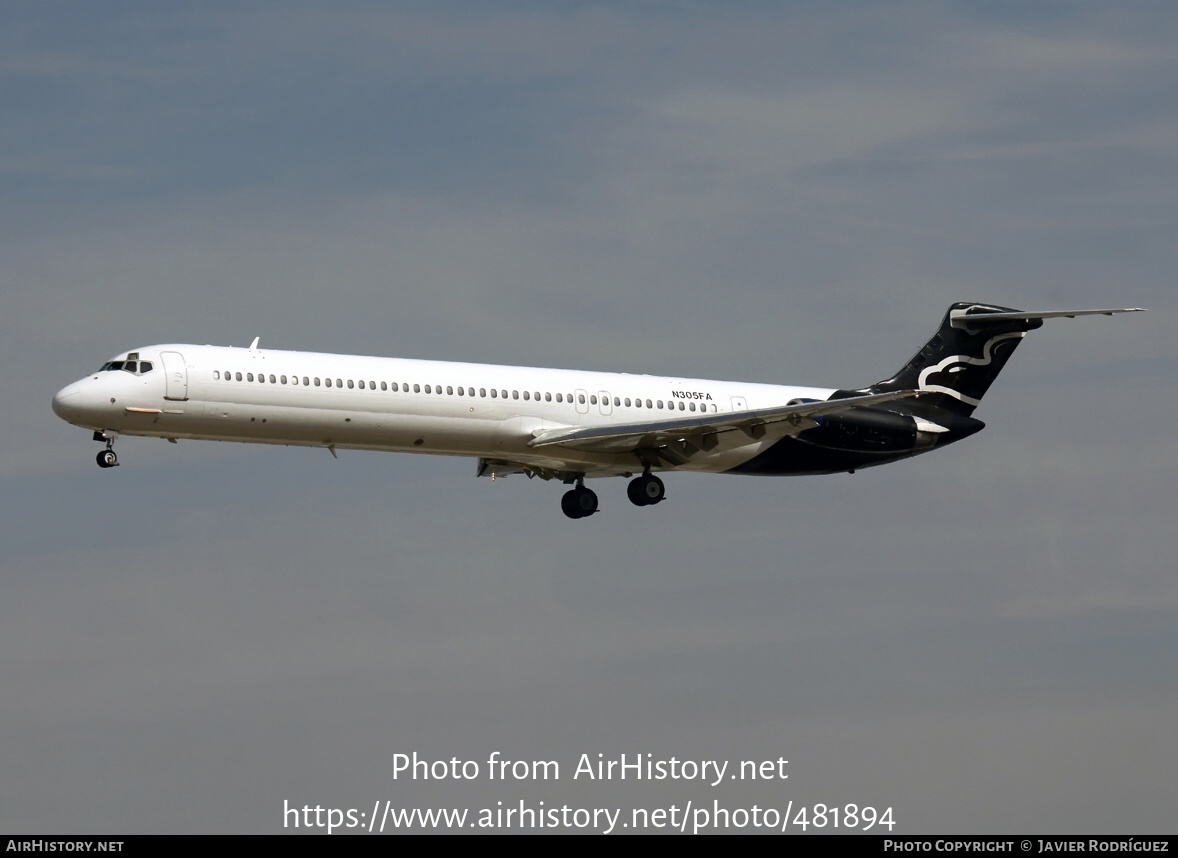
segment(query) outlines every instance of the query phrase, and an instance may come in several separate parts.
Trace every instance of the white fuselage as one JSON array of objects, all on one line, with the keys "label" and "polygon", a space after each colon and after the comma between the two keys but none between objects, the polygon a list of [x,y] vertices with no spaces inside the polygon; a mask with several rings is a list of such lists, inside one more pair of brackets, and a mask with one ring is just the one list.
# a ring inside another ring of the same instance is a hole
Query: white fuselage
[{"label": "white fuselage", "polygon": [[[559,455],[527,444],[539,432],[566,427],[597,427],[746,411],[782,405],[797,398],[828,399],[833,390],[654,376],[195,345],[170,344],[144,347],[114,358],[107,366],[136,361],[136,372],[106,368],[65,387],[54,399],[54,410],[68,422],[103,433],[193,439],[456,455],[503,460],[543,469],[577,469],[589,476],[641,472],[642,466],[632,453],[561,449]],[[751,459],[782,436],[772,429],[756,439],[739,432],[724,433],[716,447],[678,466],[685,470],[723,472]]]}]

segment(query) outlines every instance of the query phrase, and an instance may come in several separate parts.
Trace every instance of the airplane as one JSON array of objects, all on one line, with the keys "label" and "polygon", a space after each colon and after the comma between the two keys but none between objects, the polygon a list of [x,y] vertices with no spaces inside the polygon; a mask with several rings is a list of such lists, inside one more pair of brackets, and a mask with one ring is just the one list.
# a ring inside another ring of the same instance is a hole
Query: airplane
[{"label": "airplane", "polygon": [[863,388],[835,389],[584,371],[384,358],[260,349],[256,337],[248,348],[179,344],[148,345],[113,357],[96,372],[57,391],[51,407],[62,420],[90,430],[105,446],[96,457],[102,469],[119,466],[113,443],[120,435],[228,441],[327,448],[427,453],[477,458],[478,478],[523,474],[569,485],[560,502],[564,515],[576,520],[598,512],[598,496],[584,484],[587,477],[630,477],[626,495],[636,507],[663,502],[666,486],[654,472],[682,471],[760,475],[832,474],[885,464],[940,448],[978,432],[985,424],[971,415],[1025,334],[1049,318],[1139,312],[1144,308],[1028,312],[986,304],[960,302],[950,305],[935,335],[893,376]]}]

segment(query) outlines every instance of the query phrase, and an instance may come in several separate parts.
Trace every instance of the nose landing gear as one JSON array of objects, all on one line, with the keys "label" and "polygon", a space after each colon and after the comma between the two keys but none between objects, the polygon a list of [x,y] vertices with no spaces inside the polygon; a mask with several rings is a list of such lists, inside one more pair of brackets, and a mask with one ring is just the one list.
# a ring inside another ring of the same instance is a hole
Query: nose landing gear
[{"label": "nose landing gear", "polygon": [[113,444],[115,436],[99,432],[95,432],[94,436],[95,440],[106,441],[106,448],[98,453],[96,459],[98,466],[104,469],[116,467],[119,465],[117,456],[113,450]]}]

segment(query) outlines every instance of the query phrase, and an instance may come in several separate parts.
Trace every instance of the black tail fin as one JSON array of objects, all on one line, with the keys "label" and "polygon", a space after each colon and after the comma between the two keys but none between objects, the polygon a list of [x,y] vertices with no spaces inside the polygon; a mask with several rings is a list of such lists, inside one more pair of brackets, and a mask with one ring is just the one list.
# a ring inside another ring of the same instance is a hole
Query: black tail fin
[{"label": "black tail fin", "polygon": [[[927,390],[929,394],[919,397],[919,405],[965,417],[970,415],[1004,366],[1027,331],[1042,327],[1042,319],[1010,308],[966,302],[951,304],[936,334],[895,375],[868,388],[873,394],[908,389]],[[916,405],[913,410],[926,410]]]}]

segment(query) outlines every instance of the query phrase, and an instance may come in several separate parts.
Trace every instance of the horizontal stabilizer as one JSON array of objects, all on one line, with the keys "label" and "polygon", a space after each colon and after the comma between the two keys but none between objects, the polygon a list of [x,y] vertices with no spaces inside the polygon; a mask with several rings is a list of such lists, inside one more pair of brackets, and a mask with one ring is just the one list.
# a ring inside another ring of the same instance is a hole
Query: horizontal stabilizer
[{"label": "horizontal stabilizer", "polygon": [[974,327],[980,324],[994,324],[1015,321],[1027,321],[1063,317],[1072,318],[1085,315],[1111,315],[1120,313],[1143,312],[1146,308],[1119,308],[1117,309],[1097,309],[1058,311],[971,312],[970,309],[955,309],[950,312],[950,324],[955,328]]}]

